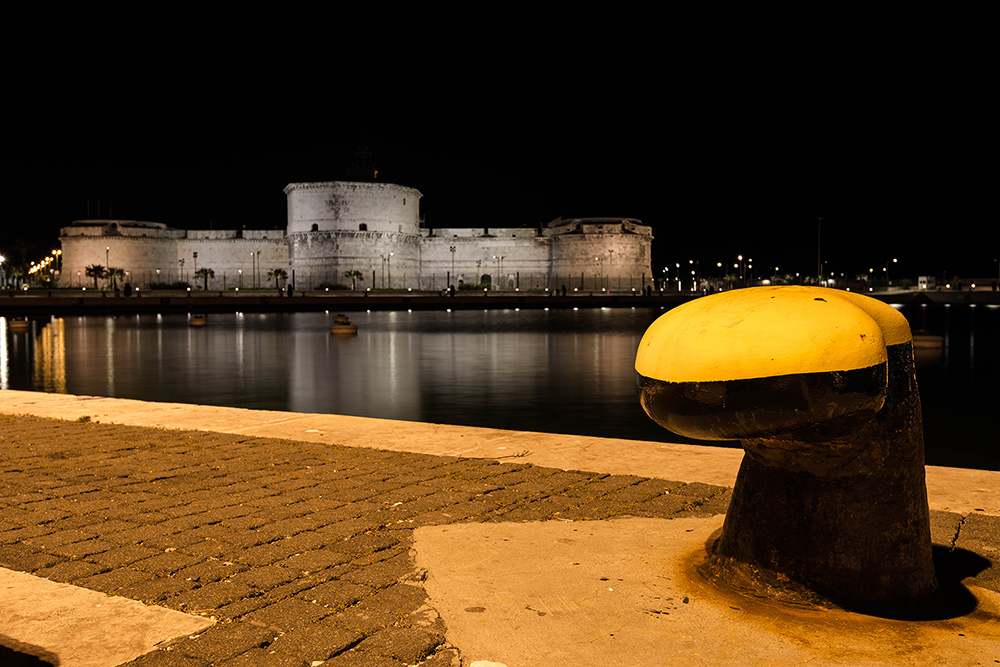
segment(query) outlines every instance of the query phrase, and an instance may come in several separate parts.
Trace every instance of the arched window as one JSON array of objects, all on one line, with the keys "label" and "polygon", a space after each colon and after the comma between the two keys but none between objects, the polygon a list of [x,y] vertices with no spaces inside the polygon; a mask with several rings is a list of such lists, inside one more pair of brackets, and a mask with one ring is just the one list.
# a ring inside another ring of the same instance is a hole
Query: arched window
[{"label": "arched window", "polygon": [[490,274],[483,274],[480,279],[480,284],[488,285],[492,285],[492,280]]},{"label": "arched window", "polygon": [[313,223],[310,230],[314,232],[319,230],[319,227],[317,223]]},{"label": "arched window", "polygon": [[368,230],[367,225],[366,223],[360,223],[359,226],[359,231],[366,231]]}]

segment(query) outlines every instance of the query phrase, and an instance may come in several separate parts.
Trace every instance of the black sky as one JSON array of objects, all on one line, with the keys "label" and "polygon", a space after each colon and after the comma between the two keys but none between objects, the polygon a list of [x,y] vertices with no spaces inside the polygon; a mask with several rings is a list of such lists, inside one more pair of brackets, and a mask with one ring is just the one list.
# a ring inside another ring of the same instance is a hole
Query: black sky
[{"label": "black sky", "polygon": [[56,70],[34,65],[12,77],[15,120],[10,126],[5,157],[8,188],[0,251],[28,238],[42,255],[56,246],[59,228],[98,211],[120,218],[157,221],[179,228],[285,227],[284,186],[290,182],[341,179],[359,147],[367,147],[382,179],[419,188],[429,226],[535,226],[560,216],[618,216],[639,218],[654,228],[654,269],[695,258],[703,268],[742,254],[789,272],[815,273],[818,217],[823,217],[822,255],[830,271],[860,273],[896,257],[900,274],[997,275],[996,215],[988,201],[995,179],[990,168],[988,97],[975,72],[918,52],[900,58],[888,52],[857,60],[803,41],[778,46],[747,43],[730,50],[679,48],[654,39],[647,29],[630,41],[491,42],[483,48],[473,37],[443,45],[424,36],[387,55],[378,40],[365,42],[370,53],[354,50],[247,48],[246,41],[191,57],[178,46],[172,51],[105,48],[77,53]]}]

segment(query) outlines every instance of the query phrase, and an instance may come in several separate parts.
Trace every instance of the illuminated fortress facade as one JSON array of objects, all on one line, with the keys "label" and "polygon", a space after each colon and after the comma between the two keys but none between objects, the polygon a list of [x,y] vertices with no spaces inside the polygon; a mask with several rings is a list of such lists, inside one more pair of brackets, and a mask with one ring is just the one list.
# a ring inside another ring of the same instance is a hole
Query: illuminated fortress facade
[{"label": "illuminated fortress facade", "polygon": [[[285,189],[288,207],[287,230],[178,230],[160,223],[116,220],[80,220],[61,230],[62,260],[61,287],[93,286],[93,279],[86,276],[86,266],[99,265],[124,269],[135,286],[184,281],[200,287],[204,280],[194,278],[198,268],[211,268],[215,276],[207,281],[210,290],[271,285],[266,276],[271,269],[283,269],[297,289],[315,289],[324,284],[343,284],[349,287],[442,290],[449,285],[488,284],[495,289],[586,289],[638,290],[651,283],[651,229],[637,220],[620,218],[562,218],[534,227],[435,228],[422,224],[419,211],[420,191],[392,183],[336,181],[313,183],[291,183]],[[344,274],[357,271],[353,280]]]}]

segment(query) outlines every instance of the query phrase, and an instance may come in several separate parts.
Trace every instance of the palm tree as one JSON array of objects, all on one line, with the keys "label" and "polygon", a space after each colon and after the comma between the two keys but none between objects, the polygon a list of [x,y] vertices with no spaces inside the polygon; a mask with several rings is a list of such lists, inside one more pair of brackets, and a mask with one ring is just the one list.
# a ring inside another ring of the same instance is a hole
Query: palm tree
[{"label": "palm tree", "polygon": [[23,266],[15,265],[8,268],[7,271],[15,288],[23,284],[23,280],[25,273]]},{"label": "palm tree", "polygon": [[215,278],[214,270],[210,268],[202,268],[195,271],[195,276],[203,279],[204,283],[203,289],[207,291],[207,282],[209,278]]},{"label": "palm tree", "polygon": [[278,279],[287,279],[287,274],[285,270],[280,268],[274,268],[269,270],[267,276],[268,279],[274,279],[276,289],[278,289]]},{"label": "palm tree", "polygon": [[94,290],[98,289],[98,279],[104,279],[107,275],[105,268],[101,265],[92,265],[85,268],[86,277],[92,277],[94,280]]},{"label": "palm tree", "polygon": [[112,278],[112,284],[114,289],[118,289],[117,280],[120,278],[124,279],[125,273],[123,269],[119,268],[109,268],[107,272],[108,277]]},{"label": "palm tree", "polygon": [[350,270],[345,272],[345,277],[352,279],[352,291],[356,291],[356,280],[361,279],[364,275],[358,270]]}]

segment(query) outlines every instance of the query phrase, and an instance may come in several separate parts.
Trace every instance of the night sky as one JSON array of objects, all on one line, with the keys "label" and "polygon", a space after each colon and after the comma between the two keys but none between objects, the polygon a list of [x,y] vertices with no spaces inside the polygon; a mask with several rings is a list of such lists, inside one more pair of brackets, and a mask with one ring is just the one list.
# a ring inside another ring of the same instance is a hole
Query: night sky
[{"label": "night sky", "polygon": [[290,182],[343,179],[359,147],[368,148],[381,180],[416,187],[425,195],[420,207],[430,227],[536,226],[561,216],[617,216],[639,218],[654,228],[654,271],[694,258],[704,270],[743,254],[760,266],[779,266],[782,273],[816,273],[817,219],[822,217],[822,255],[829,272],[859,274],[895,258],[894,275],[997,276],[998,242],[996,209],[986,195],[996,187],[983,133],[994,125],[975,71],[955,71],[931,57],[847,65],[837,57],[785,58],[778,49],[707,56],[649,42],[628,49],[606,43],[523,45],[515,52],[468,52],[476,37],[457,45],[417,40],[413,57],[354,51],[323,56],[320,50],[282,54],[214,51],[198,62],[161,52],[148,59],[114,47],[77,54],[40,82],[37,69],[13,75],[15,121],[7,126],[5,221],[0,231],[0,250],[11,257],[22,240],[34,245],[28,260],[56,248],[59,228],[88,215],[128,219],[150,220],[181,228],[283,228],[287,222],[283,187]]}]

